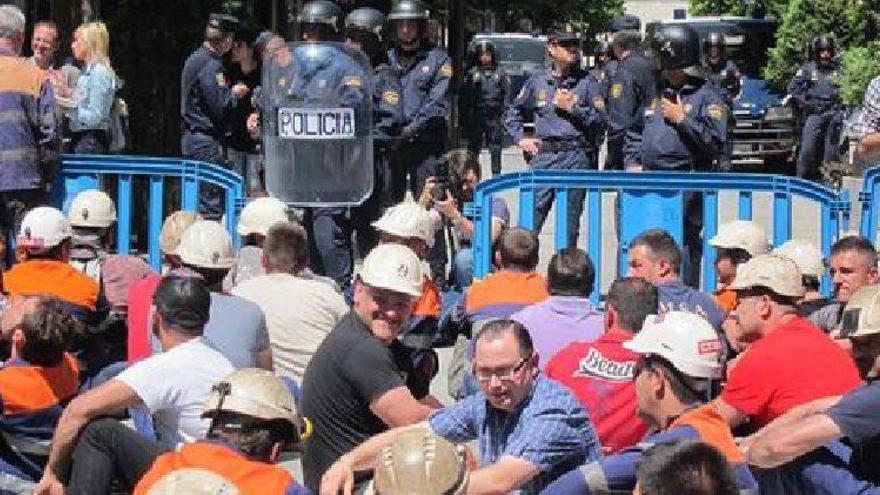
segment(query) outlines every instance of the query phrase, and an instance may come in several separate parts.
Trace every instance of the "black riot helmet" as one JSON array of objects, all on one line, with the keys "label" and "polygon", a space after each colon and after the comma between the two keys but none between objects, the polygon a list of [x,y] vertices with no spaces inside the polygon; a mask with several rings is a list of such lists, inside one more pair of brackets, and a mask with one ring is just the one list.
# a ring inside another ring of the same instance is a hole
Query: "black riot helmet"
[{"label": "black riot helmet", "polygon": [[833,38],[827,35],[821,35],[814,38],[811,43],[811,48],[812,56],[815,60],[819,59],[820,52],[823,50],[830,50],[832,58],[836,53],[835,44]]},{"label": "black riot helmet", "polygon": [[388,16],[388,20],[391,21],[411,19],[427,21],[429,17],[429,12],[421,0],[400,0],[391,10]]},{"label": "black riot helmet", "polygon": [[345,30],[359,30],[369,32],[381,37],[382,32],[385,22],[385,15],[380,11],[370,7],[360,7],[350,12],[345,19]]},{"label": "black riot helmet", "polygon": [[703,42],[704,55],[707,63],[714,64],[720,63],[720,61],[724,58],[725,50],[725,43],[724,36],[719,32],[709,32]]},{"label": "black riot helmet", "polygon": [[479,55],[484,52],[488,52],[495,56],[496,54],[496,49],[494,44],[491,40],[483,39],[476,42],[474,49],[475,54]]},{"label": "black riot helmet", "polygon": [[303,5],[302,10],[296,20],[301,24],[316,24],[330,29],[334,34],[338,34],[341,30],[343,21],[343,12],[334,2],[326,0],[313,0]]},{"label": "black riot helmet", "polygon": [[697,33],[692,27],[682,24],[659,25],[649,40],[650,46],[654,54],[659,59],[659,66],[661,70],[681,69],[687,71],[699,65],[699,37]]},{"label": "black riot helmet", "polygon": [[354,41],[367,56],[373,66],[384,62],[384,48],[382,42],[382,36],[385,18],[381,11],[368,7],[361,7],[350,12],[345,20],[344,38],[348,41]]}]

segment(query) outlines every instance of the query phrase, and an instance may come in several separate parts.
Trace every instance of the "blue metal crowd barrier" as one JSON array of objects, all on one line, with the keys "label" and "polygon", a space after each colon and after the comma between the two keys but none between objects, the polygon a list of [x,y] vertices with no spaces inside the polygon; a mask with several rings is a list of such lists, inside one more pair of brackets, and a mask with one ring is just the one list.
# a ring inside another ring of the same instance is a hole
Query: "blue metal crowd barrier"
[{"label": "blue metal crowd barrier", "polygon": [[[66,212],[74,196],[81,190],[100,187],[99,177],[109,178],[115,176],[118,186],[115,199],[117,207],[117,249],[119,253],[130,253],[130,243],[132,214],[147,215],[147,229],[149,262],[157,270],[161,265],[159,235],[163,219],[163,202],[167,178],[179,178],[181,183],[181,209],[196,211],[198,204],[198,191],[202,183],[213,184],[223,189],[225,194],[226,227],[233,236],[237,218],[237,206],[243,198],[243,179],[239,174],[214,164],[179,158],[103,155],[63,155],[61,163],[60,183],[56,189],[55,199]],[[149,195],[147,204],[133,204],[132,197],[133,182],[136,177],[148,178]]]},{"label": "blue metal crowd barrier", "polygon": [[865,170],[863,177],[863,181],[861,190],[859,194],[859,200],[861,208],[860,230],[860,234],[874,242],[878,231],[878,218],[880,207],[880,166],[876,166]]},{"label": "blue metal crowd barrier", "polygon": [[[778,175],[709,173],[578,171],[533,170],[500,175],[480,183],[476,187],[473,208],[475,221],[474,248],[474,275],[481,278],[489,272],[491,264],[490,214],[493,195],[515,189],[519,194],[519,227],[533,229],[536,188],[553,188],[556,192],[555,248],[560,250],[569,244],[566,220],[568,191],[575,189],[586,189],[586,226],[587,250],[596,267],[593,301],[598,304],[600,295],[603,251],[601,234],[602,218],[602,191],[618,191],[622,193],[619,225],[635,222],[641,229],[656,227],[671,231],[680,240],[684,215],[682,211],[684,195],[690,192],[702,192],[703,222],[702,241],[703,245],[702,288],[708,291],[715,289],[714,251],[707,242],[718,232],[719,191],[738,191],[738,219],[752,219],[753,193],[771,193],[773,198],[773,227],[770,233],[772,245],[779,245],[791,237],[793,197],[800,197],[816,202],[820,206],[821,250],[827,256],[840,231],[849,229],[850,202],[847,191],[839,192],[806,180]],[[651,207],[659,204],[663,208],[673,205],[680,210],[650,214]],[[831,288],[827,274],[822,285],[826,293]],[[624,250],[629,239],[621,238],[618,243]]]}]

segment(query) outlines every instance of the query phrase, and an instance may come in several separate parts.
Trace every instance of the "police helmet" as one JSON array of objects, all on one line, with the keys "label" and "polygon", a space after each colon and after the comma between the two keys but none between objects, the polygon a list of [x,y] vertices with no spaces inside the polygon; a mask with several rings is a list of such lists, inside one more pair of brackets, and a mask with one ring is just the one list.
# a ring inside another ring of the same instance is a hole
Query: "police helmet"
[{"label": "police helmet", "polygon": [[699,65],[699,37],[696,31],[690,26],[679,24],[675,25],[661,25],[653,32],[650,41],[650,46],[659,60],[660,69],[666,70],[675,69],[691,69]]},{"label": "police helmet", "polygon": [[327,0],[314,0],[304,4],[300,14],[296,20],[302,24],[323,24],[332,28],[338,32],[342,26],[343,18],[343,12],[335,3]]},{"label": "police helmet", "polygon": [[821,35],[813,38],[811,45],[813,56],[818,59],[820,51],[825,50],[831,50],[832,56],[836,53],[834,40],[831,36],[825,35]]},{"label": "police helmet", "polygon": [[411,19],[428,21],[429,16],[429,12],[421,0],[400,0],[391,10],[388,16],[388,20],[393,21]]},{"label": "police helmet", "polygon": [[348,29],[366,31],[381,37],[382,30],[385,22],[385,17],[383,13],[376,9],[368,7],[361,7],[350,12],[345,19],[345,28]]},{"label": "police helmet", "polygon": [[223,33],[235,33],[239,26],[239,20],[234,16],[223,14],[214,13],[209,15],[208,27],[215,29]]}]

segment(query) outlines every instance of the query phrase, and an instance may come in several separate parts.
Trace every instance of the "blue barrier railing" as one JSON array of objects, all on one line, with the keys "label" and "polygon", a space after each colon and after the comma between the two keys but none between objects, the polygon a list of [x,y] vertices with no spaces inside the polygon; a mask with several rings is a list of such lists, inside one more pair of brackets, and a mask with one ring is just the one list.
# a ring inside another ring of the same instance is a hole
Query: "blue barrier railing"
[{"label": "blue barrier railing", "polygon": [[[130,253],[131,223],[133,214],[147,215],[147,245],[150,264],[157,270],[161,265],[161,256],[159,246],[159,235],[163,219],[164,196],[168,178],[179,178],[181,183],[181,209],[196,211],[198,204],[198,192],[201,184],[208,183],[222,188],[225,194],[226,228],[234,236],[234,228],[237,222],[237,206],[243,198],[243,180],[240,175],[217,165],[187,159],[139,156],[93,155],[63,155],[61,164],[60,191],[55,197],[65,211],[76,194],[85,189],[100,187],[99,177],[116,177],[118,187],[115,200],[117,207],[117,251],[123,254]],[[132,190],[136,176],[148,178],[148,205],[134,205],[132,199]]]},{"label": "blue barrier railing", "polygon": [[[718,232],[719,191],[738,191],[738,219],[752,219],[753,193],[772,193],[773,202],[773,226],[770,234],[772,243],[777,246],[791,237],[793,197],[800,197],[817,203],[820,209],[821,250],[827,256],[840,231],[849,229],[850,203],[847,191],[839,192],[806,180],[783,176],[756,174],[649,172],[636,173],[580,170],[574,171],[534,170],[500,175],[478,184],[475,191],[473,208],[475,221],[474,258],[474,275],[481,278],[489,272],[491,265],[490,219],[483,212],[490,212],[493,195],[510,190],[519,190],[519,227],[532,229],[534,220],[535,190],[541,188],[555,189],[556,230],[555,247],[559,250],[569,244],[566,223],[568,190],[586,189],[586,226],[587,250],[596,267],[593,301],[598,304],[602,285],[602,192],[618,191],[632,194],[655,193],[662,195],[681,195],[686,192],[701,192],[703,196],[703,262],[701,276],[703,289],[709,291],[715,289],[714,251],[707,242]],[[644,216],[644,212],[628,212],[621,209],[620,224],[626,223],[628,217],[646,224],[643,220],[632,215]],[[681,233],[682,224],[672,225],[660,223],[651,226]],[[826,295],[831,285],[826,274],[822,285]],[[684,215],[680,212],[670,217],[681,222]],[[625,245],[625,239],[620,239],[621,248]]]},{"label": "blue barrier railing", "polygon": [[880,166],[876,166],[865,170],[863,177],[863,181],[861,190],[859,194],[859,200],[861,208],[860,234],[874,242],[878,229],[878,220],[880,205]]}]

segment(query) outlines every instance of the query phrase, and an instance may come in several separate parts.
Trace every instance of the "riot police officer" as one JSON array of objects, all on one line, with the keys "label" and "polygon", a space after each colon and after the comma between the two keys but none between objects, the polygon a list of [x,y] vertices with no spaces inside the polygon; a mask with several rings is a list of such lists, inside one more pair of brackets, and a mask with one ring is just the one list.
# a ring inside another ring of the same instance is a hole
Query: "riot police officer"
[{"label": "riot police officer", "polygon": [[[702,78],[699,56],[699,37],[694,29],[685,25],[663,25],[655,31],[652,44],[662,72],[661,99],[646,109],[643,133],[629,131],[626,136],[625,161],[627,170],[706,171],[711,169],[715,160],[721,155],[725,141],[727,124],[727,109],[714,85]],[[685,248],[690,262],[683,276],[685,282],[693,284],[698,277],[701,254],[702,202],[698,194],[688,195],[685,216]]]},{"label": "riot police officer", "polygon": [[373,112],[374,166],[375,172],[373,193],[363,204],[352,212],[358,245],[359,252],[365,254],[378,244],[378,233],[372,225],[381,215],[382,209],[389,206],[390,171],[389,154],[393,141],[399,134],[403,119],[402,87],[396,72],[388,63],[387,53],[383,47],[382,30],[385,23],[385,16],[379,10],[368,7],[361,7],[350,12],[345,20],[344,36],[346,44],[361,50],[367,55],[374,70],[373,91]]},{"label": "riot police officer", "polygon": [[428,11],[420,0],[400,0],[392,9],[388,16],[394,36],[394,46],[388,53],[389,63],[400,75],[403,93],[404,126],[401,131],[401,145],[392,156],[393,187],[390,201],[395,204],[404,200],[406,180],[408,174],[413,197],[418,198],[427,178],[434,175],[436,165],[445,150],[448,121],[450,113],[449,84],[452,74],[451,60],[445,50],[430,43],[426,38],[427,32]]},{"label": "riot police officer", "polygon": [[[570,170],[596,168],[596,135],[605,132],[605,115],[595,108],[589,98],[588,83],[585,72],[579,67],[580,35],[571,31],[570,26],[551,28],[548,38],[548,50],[554,67],[536,72],[527,79],[519,95],[515,98],[505,114],[505,129],[531,159],[530,167],[536,169]],[[570,246],[576,245],[585,194],[585,190],[571,190],[569,194],[568,217],[567,221]],[[552,204],[554,190],[547,188],[541,188],[536,191],[534,224],[536,231],[540,231]],[[534,112],[535,137],[526,137],[523,132],[523,117]]]},{"label": "riot police officer", "polygon": [[[588,72],[586,76],[586,81],[588,97],[593,107],[602,112],[607,112],[607,101],[609,94],[609,83],[607,69],[609,63],[613,61],[613,52],[611,44],[605,41],[601,41],[594,48],[594,66]],[[606,137],[605,132],[595,133],[595,149],[599,151]]]},{"label": "riot police officer", "polygon": [[[226,130],[225,121],[228,113],[250,90],[245,84],[236,84],[230,88],[223,68],[222,57],[231,49],[238,23],[237,19],[228,15],[212,14],[205,30],[203,44],[188,57],[184,65],[181,78],[181,102],[180,107],[183,131],[181,145],[183,157],[218,164],[223,164],[222,148]],[[218,219],[222,213],[222,193],[218,188],[205,184],[199,192],[199,211],[207,218]]]},{"label": "riot police officer", "polygon": [[[404,125],[401,131],[397,149],[391,155],[391,188],[388,201],[395,204],[404,200],[407,176],[409,176],[410,188],[414,198],[419,198],[426,181],[430,177],[435,176],[445,151],[450,107],[449,86],[452,75],[452,65],[447,52],[428,41],[428,12],[421,0],[399,0],[388,15],[394,37],[394,45],[388,55],[389,61],[400,77],[402,89]],[[428,257],[433,278],[442,287],[445,283],[446,244],[444,235],[439,235]]]},{"label": "riot police officer", "polygon": [[[704,66],[707,72],[708,81],[714,85],[728,109],[728,129],[735,123],[732,119],[733,99],[740,93],[740,72],[735,62],[726,58],[725,41],[721,32],[709,32],[703,42]],[[726,171],[730,170],[731,166],[732,143],[731,139],[726,139],[723,152],[719,159],[719,169]]]},{"label": "riot police officer", "polygon": [[645,60],[638,51],[641,38],[637,31],[638,18],[633,16],[624,16],[623,20],[618,20],[616,28],[624,29],[613,34],[612,47],[615,59],[607,63],[605,71],[607,78],[606,109],[608,116],[607,154],[604,170],[621,170],[625,167],[623,149],[626,134],[631,131],[641,133],[643,122],[644,109],[650,104],[656,93],[656,84],[650,63]]},{"label": "riot police officer", "polygon": [[506,72],[498,65],[496,49],[490,40],[480,40],[476,45],[473,55],[474,59],[474,66],[468,70],[461,89],[459,106],[465,132],[469,142],[468,149],[478,156],[484,139],[488,145],[491,158],[491,169],[494,176],[501,172],[501,160],[503,129],[502,124],[502,115],[510,99],[510,79]]},{"label": "riot police officer", "polygon": [[820,159],[833,162],[837,159],[835,146],[838,140],[843,118],[842,105],[839,88],[835,82],[839,69],[838,63],[835,59],[835,48],[833,39],[826,35],[815,37],[811,44],[812,60],[803,65],[789,84],[788,90],[802,111],[804,121],[797,164],[797,177],[813,179],[818,177]]},{"label": "riot police officer", "polygon": [[[311,50],[311,57],[294,57],[289,64],[289,77],[284,77],[277,83],[284,85],[287,94],[304,96],[315,101],[336,100],[341,106],[354,107],[365,98],[365,74],[360,66],[340,48],[322,45],[318,50]],[[317,207],[305,209],[304,221],[310,232],[311,259],[314,271],[335,280],[344,289],[350,284],[353,266],[352,227],[350,211],[343,207]],[[340,40],[343,23],[342,11],[336,4],[327,0],[315,0],[305,4],[298,18],[301,28],[303,40],[308,42],[335,41]],[[328,168],[334,165],[328,162]],[[333,173],[332,167],[327,173]]]}]

